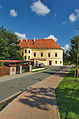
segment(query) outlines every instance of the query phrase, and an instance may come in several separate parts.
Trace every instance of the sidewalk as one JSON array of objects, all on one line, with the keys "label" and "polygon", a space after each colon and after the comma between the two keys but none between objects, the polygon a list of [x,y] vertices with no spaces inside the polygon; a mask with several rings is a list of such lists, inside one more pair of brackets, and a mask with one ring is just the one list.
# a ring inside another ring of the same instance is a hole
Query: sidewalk
[{"label": "sidewalk", "polygon": [[11,103],[1,112],[0,113],[0,119],[58,119],[60,118],[57,106],[56,100],[55,93],[54,94],[55,89],[66,75],[68,71],[70,68],[71,67],[67,67],[67,68],[61,71],[55,75],[53,75],[44,80],[39,82],[35,84],[30,87],[19,96]]}]

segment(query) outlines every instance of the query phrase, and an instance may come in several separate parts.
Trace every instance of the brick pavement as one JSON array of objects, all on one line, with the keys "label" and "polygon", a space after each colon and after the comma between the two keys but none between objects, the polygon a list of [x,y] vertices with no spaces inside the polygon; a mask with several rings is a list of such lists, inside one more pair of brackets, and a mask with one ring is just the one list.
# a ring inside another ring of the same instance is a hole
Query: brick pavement
[{"label": "brick pavement", "polygon": [[39,82],[35,84],[30,87],[19,96],[11,103],[1,112],[0,113],[0,119],[58,119],[60,118],[59,113],[57,106],[55,94],[55,89],[66,75],[68,71],[70,68],[71,67],[67,67],[67,68],[61,71],[59,71],[59,73],[55,75],[53,75],[44,80]]}]

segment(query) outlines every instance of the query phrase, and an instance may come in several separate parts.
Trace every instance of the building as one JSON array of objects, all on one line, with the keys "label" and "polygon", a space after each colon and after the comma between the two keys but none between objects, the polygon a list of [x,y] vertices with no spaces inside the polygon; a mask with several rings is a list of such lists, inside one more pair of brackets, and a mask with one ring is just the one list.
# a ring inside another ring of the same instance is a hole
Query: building
[{"label": "building", "polygon": [[21,53],[23,56],[25,60],[33,60],[34,62],[34,64],[38,64],[43,63],[46,65],[50,65],[63,66],[63,50],[54,40],[50,39],[37,39],[29,40],[25,39],[27,40],[18,40],[20,41],[19,46],[21,46]]}]

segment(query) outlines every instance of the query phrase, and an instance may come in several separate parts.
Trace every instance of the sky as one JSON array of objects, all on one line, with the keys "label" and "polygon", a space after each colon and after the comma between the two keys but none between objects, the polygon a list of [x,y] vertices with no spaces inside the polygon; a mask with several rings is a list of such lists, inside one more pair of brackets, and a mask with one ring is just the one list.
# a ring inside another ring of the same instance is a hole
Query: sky
[{"label": "sky", "polygon": [[78,34],[77,28],[79,28],[79,0],[0,0],[0,26],[2,26],[2,25],[6,28],[13,31],[17,36],[22,38],[25,39],[25,38],[30,39],[34,39],[34,37],[37,39],[51,38],[55,40],[58,44],[66,50],[70,48],[70,41],[73,37],[73,36]]}]

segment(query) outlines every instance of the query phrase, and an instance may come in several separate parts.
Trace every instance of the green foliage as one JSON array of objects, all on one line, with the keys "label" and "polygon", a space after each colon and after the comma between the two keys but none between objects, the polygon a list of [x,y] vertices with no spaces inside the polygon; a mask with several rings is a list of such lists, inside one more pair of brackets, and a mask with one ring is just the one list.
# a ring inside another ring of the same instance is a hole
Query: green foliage
[{"label": "green foliage", "polygon": [[23,58],[21,54],[20,55],[20,51],[21,49],[19,45],[18,47],[18,43],[20,42],[17,41],[18,39],[16,35],[11,31],[7,30],[2,26],[1,28],[0,26],[0,60],[6,60],[4,59],[8,60],[7,59],[13,60],[11,59],[18,60],[22,60]]},{"label": "green foliage", "polygon": [[57,103],[59,110],[61,118],[62,119],[79,119],[79,82],[75,82],[74,79],[74,68],[71,69],[71,70],[61,83],[59,85],[56,89],[56,95]]},{"label": "green foliage", "polygon": [[3,61],[0,61],[0,66],[4,67],[2,66],[4,66]]},{"label": "green foliage", "polygon": [[77,63],[77,59],[78,47],[79,39],[79,35],[74,36],[71,40],[71,49],[69,50],[69,54],[71,63],[77,64],[75,63]]},{"label": "green foliage", "polygon": [[70,58],[67,50],[65,54],[65,52],[63,52],[63,59],[64,65],[69,65],[70,63],[70,59],[69,61]]}]

